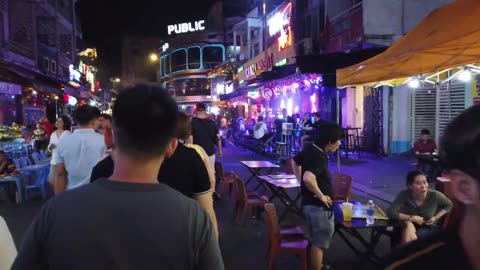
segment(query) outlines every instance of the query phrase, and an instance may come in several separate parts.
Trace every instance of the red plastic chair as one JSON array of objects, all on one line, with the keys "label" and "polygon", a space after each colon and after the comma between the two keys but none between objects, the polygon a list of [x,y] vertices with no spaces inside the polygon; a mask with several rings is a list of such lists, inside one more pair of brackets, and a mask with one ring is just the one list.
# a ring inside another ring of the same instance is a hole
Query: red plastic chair
[{"label": "red plastic chair", "polygon": [[233,173],[229,173],[225,174],[223,164],[219,162],[215,162],[214,167],[215,165],[215,176],[217,177],[216,182],[219,183],[221,182],[222,186],[222,191],[221,196],[223,199],[226,190],[228,189],[228,194],[230,198],[232,194],[232,190],[234,186],[234,180]]},{"label": "red plastic chair", "polygon": [[333,201],[345,201],[350,199],[353,180],[351,176],[343,174],[339,174],[335,176],[333,183]]},{"label": "red plastic chair", "polygon": [[273,204],[268,203],[264,205],[266,218],[266,222],[268,227],[269,234],[268,257],[268,269],[271,270],[275,269],[276,261],[278,255],[283,254],[291,254],[298,255],[301,260],[301,270],[307,270],[308,264],[307,260],[308,246],[309,244],[307,240],[303,239],[292,240],[288,240],[282,237],[277,215],[275,208]]},{"label": "red plastic chair", "polygon": [[256,216],[260,215],[259,214],[259,210],[263,207],[265,203],[268,203],[268,198],[261,196],[257,193],[247,193],[246,189],[245,184],[237,175],[233,174],[234,179],[236,188],[235,191],[234,215],[235,219],[242,210],[243,222],[243,226],[246,226],[248,215],[249,211]]}]

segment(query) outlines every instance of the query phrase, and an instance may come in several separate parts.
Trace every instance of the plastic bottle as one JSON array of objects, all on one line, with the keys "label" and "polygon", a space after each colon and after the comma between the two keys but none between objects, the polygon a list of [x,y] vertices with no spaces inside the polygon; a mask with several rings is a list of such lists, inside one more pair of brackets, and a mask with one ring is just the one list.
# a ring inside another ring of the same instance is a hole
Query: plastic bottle
[{"label": "plastic bottle", "polygon": [[369,200],[367,206],[367,215],[366,224],[369,225],[373,225],[374,223],[374,208],[375,208],[374,204],[372,200]]}]

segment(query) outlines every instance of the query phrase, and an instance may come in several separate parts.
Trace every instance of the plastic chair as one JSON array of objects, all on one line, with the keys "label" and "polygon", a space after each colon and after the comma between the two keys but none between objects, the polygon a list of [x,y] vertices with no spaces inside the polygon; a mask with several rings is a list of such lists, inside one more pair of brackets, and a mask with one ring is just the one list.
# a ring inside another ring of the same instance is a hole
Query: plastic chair
[{"label": "plastic chair", "polygon": [[337,174],[334,179],[333,186],[333,201],[342,201],[349,200],[351,193],[353,179],[351,176],[344,174]]},{"label": "plastic chair", "polygon": [[36,153],[32,153],[32,158],[34,162],[35,166],[36,165],[40,164],[42,158],[41,158],[40,154],[35,152]]},{"label": "plastic chair", "polygon": [[45,151],[44,150],[40,150],[39,153],[39,154],[41,158],[41,159],[46,160],[44,159],[48,159],[48,157]]},{"label": "plastic chair", "polygon": [[243,226],[246,226],[247,218],[250,211],[258,217],[259,211],[264,204],[268,202],[268,198],[262,197],[257,193],[248,193],[244,182],[234,174],[235,184],[236,189],[235,190],[235,194],[236,196],[234,206],[234,213],[235,219],[243,209]]},{"label": "plastic chair", "polygon": [[231,197],[234,186],[235,181],[234,180],[233,173],[229,173],[225,174],[223,164],[219,162],[215,162],[214,167],[215,165],[215,169],[216,175],[215,173],[217,183],[222,183],[222,190],[221,197],[224,197],[225,192],[228,187],[228,193],[229,197]]},{"label": "plastic chair", "polygon": [[31,161],[28,157],[23,157],[20,159],[21,161],[22,168],[33,165]]},{"label": "plastic chair", "polygon": [[276,260],[278,255],[283,254],[291,254],[298,255],[301,260],[301,270],[307,270],[308,264],[307,258],[308,248],[309,243],[306,239],[290,240],[284,239],[281,234],[280,226],[279,226],[277,213],[273,204],[268,203],[264,205],[266,218],[266,222],[268,227],[269,234],[268,257],[268,269],[271,270],[275,269]]},{"label": "plastic chair", "polygon": [[27,185],[25,189],[25,200],[29,199],[29,191],[33,189],[40,189],[42,197],[45,201],[47,198],[47,183],[48,183],[50,167],[49,166],[45,166],[35,171],[34,176],[34,182]]}]

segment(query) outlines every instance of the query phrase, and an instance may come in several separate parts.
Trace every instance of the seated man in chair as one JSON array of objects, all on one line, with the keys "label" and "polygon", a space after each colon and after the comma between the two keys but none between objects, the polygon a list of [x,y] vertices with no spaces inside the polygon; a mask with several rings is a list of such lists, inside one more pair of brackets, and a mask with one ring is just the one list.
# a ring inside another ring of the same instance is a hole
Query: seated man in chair
[{"label": "seated man in chair", "polygon": [[264,119],[262,115],[258,116],[258,123],[255,125],[253,133],[254,138],[260,141],[262,145],[266,145],[271,138],[273,138],[273,135],[268,132],[268,130],[267,126],[263,121]]}]

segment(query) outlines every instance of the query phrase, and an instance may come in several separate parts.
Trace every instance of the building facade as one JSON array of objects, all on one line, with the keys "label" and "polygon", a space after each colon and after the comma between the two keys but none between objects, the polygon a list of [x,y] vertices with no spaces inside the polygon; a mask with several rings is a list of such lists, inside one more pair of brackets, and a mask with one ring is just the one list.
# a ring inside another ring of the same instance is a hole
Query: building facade
[{"label": "building facade", "polygon": [[0,88],[0,123],[9,124],[16,122],[20,124],[31,125],[46,115],[52,122],[61,111],[64,95],[81,96],[82,88],[70,85],[70,71],[75,62],[77,48],[76,44],[77,38],[81,38],[78,20],[75,10],[76,0],[42,0],[38,1],[22,0],[1,0],[0,8],[0,84],[4,86]]}]

